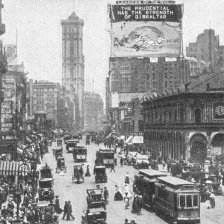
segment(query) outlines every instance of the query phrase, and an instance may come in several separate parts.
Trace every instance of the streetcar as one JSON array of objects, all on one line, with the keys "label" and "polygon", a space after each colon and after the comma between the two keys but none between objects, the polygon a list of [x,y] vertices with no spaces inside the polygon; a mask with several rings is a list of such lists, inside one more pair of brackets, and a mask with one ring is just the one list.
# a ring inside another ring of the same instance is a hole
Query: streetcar
[{"label": "streetcar", "polygon": [[142,195],[143,199],[143,207],[145,207],[147,209],[153,209],[153,198],[155,194],[155,184],[158,180],[159,177],[167,176],[167,174],[163,172],[158,171],[153,169],[148,169],[150,170],[139,170],[139,172],[134,178],[134,184],[133,189],[134,187],[134,192],[139,194]]},{"label": "streetcar", "polygon": [[184,224],[191,223],[200,223],[200,192],[195,188],[195,184],[191,182],[175,177],[168,176],[166,177],[159,177],[157,183],[155,183],[155,196],[153,201],[156,214],[163,214],[164,218],[168,220],[171,223],[175,224],[184,223]]}]

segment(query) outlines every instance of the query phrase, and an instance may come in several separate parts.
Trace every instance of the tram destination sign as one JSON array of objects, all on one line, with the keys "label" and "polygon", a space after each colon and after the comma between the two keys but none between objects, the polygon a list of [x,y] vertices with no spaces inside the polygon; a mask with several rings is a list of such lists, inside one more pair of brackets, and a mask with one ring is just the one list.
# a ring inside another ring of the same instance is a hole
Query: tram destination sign
[{"label": "tram destination sign", "polygon": [[152,4],[148,5],[110,5],[110,17],[112,24],[113,22],[126,21],[161,21],[176,22],[180,22],[181,19],[183,15],[182,10],[182,5],[180,4]]}]

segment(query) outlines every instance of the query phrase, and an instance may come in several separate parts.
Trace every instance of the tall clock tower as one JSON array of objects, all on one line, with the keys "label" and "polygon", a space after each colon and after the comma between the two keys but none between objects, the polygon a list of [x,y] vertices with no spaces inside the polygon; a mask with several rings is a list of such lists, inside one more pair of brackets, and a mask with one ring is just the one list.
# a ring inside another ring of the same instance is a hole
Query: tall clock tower
[{"label": "tall clock tower", "polygon": [[68,18],[67,20],[61,20],[62,30],[62,84],[69,93],[70,97],[74,102],[75,107],[74,110],[74,124],[77,129],[83,129],[83,121],[84,117],[83,112],[83,106],[84,84],[84,67],[83,44],[83,27],[84,23],[82,19],[81,19],[73,12]]}]

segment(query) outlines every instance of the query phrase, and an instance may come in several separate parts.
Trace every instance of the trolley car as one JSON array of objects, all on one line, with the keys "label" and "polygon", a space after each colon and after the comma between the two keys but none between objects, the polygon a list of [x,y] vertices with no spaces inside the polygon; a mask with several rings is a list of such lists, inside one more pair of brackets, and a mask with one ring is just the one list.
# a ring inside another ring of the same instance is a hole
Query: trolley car
[{"label": "trolley car", "polygon": [[159,177],[157,183],[155,183],[155,192],[154,205],[156,214],[163,214],[165,219],[169,220],[170,223],[200,223],[200,192],[195,189],[194,183],[190,182],[174,177],[166,176],[168,177]]},{"label": "trolley car", "polygon": [[153,207],[153,198],[155,194],[155,183],[158,182],[158,178],[160,177],[167,176],[167,174],[166,173],[151,169],[147,170],[139,170],[139,172],[136,176],[135,174],[134,185],[134,189],[135,193],[138,193],[142,195],[143,199],[143,206],[148,209],[150,208],[151,210]]}]

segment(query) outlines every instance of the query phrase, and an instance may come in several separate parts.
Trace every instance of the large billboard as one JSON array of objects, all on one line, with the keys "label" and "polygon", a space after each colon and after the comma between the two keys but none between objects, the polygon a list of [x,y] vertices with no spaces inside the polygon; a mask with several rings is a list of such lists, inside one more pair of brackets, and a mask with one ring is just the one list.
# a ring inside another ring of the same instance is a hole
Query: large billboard
[{"label": "large billboard", "polygon": [[110,19],[111,23],[113,44],[112,48],[113,50],[112,57],[178,57],[181,53],[181,47],[182,37],[181,33],[182,5],[175,5],[152,4],[148,5],[110,5]]},{"label": "large billboard", "polygon": [[146,22],[143,21],[139,22],[129,22],[125,24],[122,22],[118,22],[113,24],[113,44],[114,56],[119,57],[163,57],[167,56],[174,57],[180,55],[181,43],[181,32],[180,23],[176,22],[168,23],[170,22]]}]

